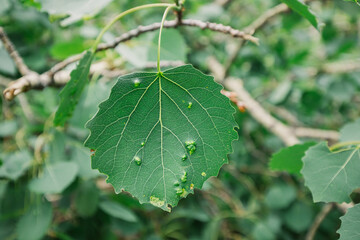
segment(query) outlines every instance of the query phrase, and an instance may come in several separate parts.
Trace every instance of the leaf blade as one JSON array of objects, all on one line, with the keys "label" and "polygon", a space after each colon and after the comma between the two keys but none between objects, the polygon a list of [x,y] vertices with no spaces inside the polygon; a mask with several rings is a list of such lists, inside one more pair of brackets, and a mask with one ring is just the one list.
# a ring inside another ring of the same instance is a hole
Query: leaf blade
[{"label": "leaf blade", "polygon": [[360,225],[360,204],[358,204],[353,207],[348,209],[347,213],[344,216],[340,217],[342,223],[340,229],[336,232],[340,234],[340,236],[339,240],[353,239],[357,239],[360,234],[359,223]]},{"label": "leaf blade", "polygon": [[276,153],[272,155],[269,165],[269,166],[271,170],[286,171],[292,174],[296,175],[301,176],[300,171],[303,165],[302,161],[301,160],[305,153],[308,148],[316,144],[315,142],[307,142],[305,143],[296,145],[282,149]]},{"label": "leaf blade", "polygon": [[[90,129],[91,133],[84,145],[96,151],[92,159],[92,167],[109,176],[107,181],[112,184],[117,192],[124,190],[133,194],[142,203],[150,203],[170,212],[169,205],[176,206],[178,201],[192,191],[194,187],[201,188],[203,183],[208,177],[217,175],[220,168],[227,160],[227,154],[232,151],[231,142],[238,137],[234,128],[236,124],[233,117],[234,110],[226,97],[220,94],[221,86],[213,81],[212,77],[204,75],[189,64],[168,70],[162,74],[152,73],[136,73],[120,77],[117,84],[113,87],[109,99],[99,105],[99,111],[88,123],[86,127]],[[111,144],[109,148],[103,146]]]},{"label": "leaf blade", "polygon": [[305,185],[308,186],[312,193],[314,202],[349,202],[350,198],[349,196],[354,189],[360,187],[360,177],[357,170],[360,169],[360,157],[359,148],[350,148],[335,152],[331,152],[328,147],[326,142],[322,142],[308,149],[302,160],[304,164],[303,168],[301,172],[303,174],[305,181]]},{"label": "leaf blade", "polygon": [[87,83],[89,73],[92,60],[93,60],[94,54],[92,51],[87,51],[81,59],[79,63],[75,69],[70,74],[71,78],[69,82],[68,82],[60,93],[60,103],[58,108],[55,114],[54,123],[55,126],[63,126],[67,119],[71,117],[76,105],[81,97],[81,94]]}]

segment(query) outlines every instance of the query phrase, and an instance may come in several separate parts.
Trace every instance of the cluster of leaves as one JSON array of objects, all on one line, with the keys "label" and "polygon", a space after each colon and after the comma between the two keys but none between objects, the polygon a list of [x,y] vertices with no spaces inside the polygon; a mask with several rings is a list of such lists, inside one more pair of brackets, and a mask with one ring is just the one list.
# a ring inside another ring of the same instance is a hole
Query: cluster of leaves
[{"label": "cluster of leaves", "polygon": [[[358,170],[360,166],[360,156],[359,152],[360,146],[360,119],[355,122],[345,125],[340,132],[340,142],[329,148],[327,142],[321,142],[316,144],[313,142],[308,142],[283,149],[272,156],[270,163],[270,169],[285,171],[299,176],[303,175],[305,181],[305,185],[309,188],[312,194],[314,202],[323,202],[350,203],[351,199],[350,194],[360,187]],[[342,219],[343,223],[339,231],[342,239],[350,239],[358,235],[358,226],[354,220],[354,216],[360,217],[359,205],[354,205]]]},{"label": "cluster of leaves", "polygon": [[[259,125],[245,113],[235,112],[240,138],[233,143],[234,153],[230,155],[230,163],[221,170],[218,179],[204,180],[217,174],[220,167],[226,160],[226,153],[230,151],[228,142],[237,137],[230,131],[234,125],[231,115],[233,111],[225,98],[219,94],[220,87],[209,78],[188,65],[158,74],[134,74],[122,77],[115,85],[115,80],[95,75],[88,84],[66,96],[64,91],[61,98],[66,100],[64,115],[57,117],[61,126],[69,116],[65,128],[52,128],[53,115],[59,103],[56,89],[27,93],[26,97],[31,100],[28,112],[20,101],[10,104],[4,102],[0,127],[1,138],[0,175],[0,238],[39,239],[44,236],[65,239],[113,239],[117,237],[139,238],[208,239],[246,237],[257,239],[290,239],[303,238],[323,203],[313,204],[310,194],[302,182],[302,174],[316,202],[349,201],[349,194],[358,187],[357,171],[359,163],[357,145],[346,145],[344,149],[329,150],[326,143],[307,142],[281,151],[272,157],[270,168],[289,171],[295,176],[270,172],[266,167],[271,155],[282,147],[282,143]],[[314,34],[307,21],[297,14],[288,13],[278,17],[256,35],[261,39],[261,46],[245,45],[229,70],[229,74],[243,78],[247,89],[270,108],[286,108],[301,121],[313,127],[336,129],[358,117],[357,101],[360,83],[356,74],[331,75],[321,71],[321,64],[346,58],[358,58],[359,48],[355,29],[357,14],[348,3],[328,2],[312,8],[326,24],[321,34]],[[81,52],[90,46],[106,18],[99,16],[88,22],[78,22],[65,28],[59,28],[57,24],[68,25],[96,13],[110,1],[100,7],[88,0],[76,1],[71,6],[59,5],[53,1],[24,1],[24,7],[16,1],[6,0],[0,20],[31,68],[40,72],[46,70],[56,61]],[[233,51],[231,47],[236,41],[219,34],[184,28],[163,32],[162,60],[179,60],[190,63],[208,73],[207,58],[213,56],[223,63]],[[204,1],[187,1],[186,11],[189,17],[223,23],[240,29],[278,1],[233,1],[222,6]],[[155,60],[156,33],[142,36],[98,55],[124,69],[143,68],[147,63]],[[105,177],[90,168],[90,154],[94,154],[93,165],[106,173],[118,192],[124,187],[140,200],[167,209],[167,204],[176,205],[178,200],[196,187],[203,189],[179,204],[170,215],[148,204],[140,205],[137,200],[126,194],[116,195],[105,182]],[[334,210],[321,225],[316,237],[320,239],[336,239],[335,229],[339,227],[340,212]],[[139,94],[147,98],[146,104],[133,112],[135,122],[125,127],[118,114],[107,110],[124,94],[128,98],[115,107],[126,117],[139,99]],[[340,234],[344,240],[357,229],[358,204],[342,218]],[[159,21],[162,12],[134,14],[134,20],[119,24],[121,30]],[[158,149],[166,151],[169,167],[166,177],[162,171],[152,173],[146,170],[136,177],[139,172],[147,166],[155,170],[159,163],[147,163],[146,159],[159,157]],[[130,156],[126,163],[109,161],[114,167],[100,162],[114,157],[98,158],[99,154],[117,147],[124,144],[124,156]],[[2,47],[0,70],[3,75],[17,77],[16,68]],[[357,141],[359,122],[343,127],[340,142]],[[107,7],[103,16],[114,14],[113,9],[122,10],[144,3],[142,1],[125,1],[120,5],[114,2]],[[93,153],[81,145],[89,133],[83,126],[98,110],[98,104],[110,95],[109,99],[100,105],[98,115],[88,125],[92,132],[86,146],[95,149]],[[129,176],[119,183],[122,172],[111,175],[112,168],[131,162]],[[143,127],[143,121],[149,121],[156,135],[166,137],[165,141],[145,141],[151,130]],[[302,4],[299,13],[315,26],[320,24]],[[138,190],[137,181],[144,181],[154,178],[146,190]],[[205,81],[192,81],[189,88],[187,74]],[[104,37],[109,41],[122,31],[115,31]],[[126,138],[127,144],[111,137],[118,134]],[[88,55],[78,65],[88,69]],[[71,96],[77,96],[81,99],[76,106],[72,101]],[[167,108],[160,119],[159,114],[162,103]],[[104,148],[98,143],[109,139],[109,145]],[[168,198],[162,195],[165,188],[172,192]],[[166,127],[176,134],[162,135]],[[48,21],[48,16],[38,11],[48,11],[53,24]],[[311,70],[314,66],[320,70],[316,77]],[[148,151],[147,155],[134,155],[140,150]],[[351,199],[357,203],[358,195],[355,191]],[[159,180],[165,181],[159,188],[156,184]],[[333,195],[334,189],[344,191]],[[172,80],[180,86],[168,84]],[[82,8],[85,2],[90,9]],[[191,171],[190,162],[196,170]],[[298,1],[283,1],[290,4]],[[134,90],[135,95],[126,95]],[[346,178],[349,173],[349,184]]]}]

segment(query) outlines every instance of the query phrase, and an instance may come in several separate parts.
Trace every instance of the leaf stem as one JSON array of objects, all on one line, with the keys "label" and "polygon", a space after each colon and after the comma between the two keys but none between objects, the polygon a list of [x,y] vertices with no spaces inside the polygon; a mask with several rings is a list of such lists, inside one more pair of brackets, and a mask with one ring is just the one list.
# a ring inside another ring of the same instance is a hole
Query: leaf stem
[{"label": "leaf stem", "polygon": [[160,7],[167,7],[174,6],[174,4],[160,3],[155,3],[153,4],[147,4],[135,7],[127,10],[114,17],[102,30],[96,39],[95,42],[92,47],[91,51],[94,53],[96,51],[97,47],[106,31],[110,29],[112,25],[123,17],[129,14],[137,11],[142,9]]},{"label": "leaf stem", "polygon": [[166,17],[168,13],[171,8],[176,7],[176,5],[174,4],[172,4],[168,6],[164,12],[159,32],[158,46],[157,57],[157,69],[159,74],[161,72],[160,65],[160,56],[161,42],[161,38],[163,27]]},{"label": "leaf stem", "polygon": [[347,141],[345,142],[341,142],[333,145],[329,148],[332,152],[333,151],[339,148],[351,145],[359,145],[360,147],[360,141]]}]

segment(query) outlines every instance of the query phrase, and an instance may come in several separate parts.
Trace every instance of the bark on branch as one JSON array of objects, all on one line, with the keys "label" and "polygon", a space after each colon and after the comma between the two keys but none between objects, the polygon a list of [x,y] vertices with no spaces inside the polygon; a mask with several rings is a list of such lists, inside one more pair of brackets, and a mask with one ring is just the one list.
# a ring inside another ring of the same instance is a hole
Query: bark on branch
[{"label": "bark on branch", "polygon": [[[55,65],[48,71],[42,74],[37,74],[33,72],[30,74],[26,74],[19,79],[11,83],[4,91],[4,96],[7,100],[11,100],[20,93],[33,89],[40,89],[61,83],[68,81],[68,77],[64,78],[64,73],[58,75],[57,73],[68,65],[79,60],[84,54],[77,54]],[[180,23],[177,20],[167,21],[163,24],[165,28],[174,28],[180,26],[184,26],[197,27],[203,29],[208,29],[212,31],[219,32],[230,35],[235,38],[239,38],[253,42],[258,45],[258,39],[248,34],[225,25],[197,20],[189,19],[182,19]],[[102,51],[116,47],[119,43],[127,41],[144,33],[156,30],[160,28],[160,23],[154,23],[146,26],[140,26],[116,38],[115,41],[109,44],[100,44],[96,51]]]}]

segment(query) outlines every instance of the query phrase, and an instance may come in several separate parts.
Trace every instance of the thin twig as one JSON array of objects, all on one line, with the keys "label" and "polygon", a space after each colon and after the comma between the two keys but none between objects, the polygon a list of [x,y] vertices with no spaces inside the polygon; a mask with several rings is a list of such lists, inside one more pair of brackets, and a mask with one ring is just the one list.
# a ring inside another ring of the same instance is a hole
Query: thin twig
[{"label": "thin twig", "polygon": [[324,220],[328,214],[329,214],[332,209],[334,205],[333,203],[326,203],[316,217],[314,221],[306,235],[305,240],[313,240],[315,236],[316,232],[320,225]]},{"label": "thin twig", "polygon": [[331,130],[324,130],[311,128],[299,127],[295,127],[294,130],[295,135],[300,138],[305,138],[322,139],[336,141],[338,141],[340,136],[339,132]]},{"label": "thin twig", "polygon": [[247,110],[252,116],[254,118],[260,123],[268,130],[273,133],[277,136],[288,146],[296,144],[301,142],[299,140],[290,128],[275,118],[270,114],[254,99],[251,96],[244,88],[241,79],[230,78],[225,81],[225,86],[230,90],[236,93],[240,101],[244,102]]},{"label": "thin twig", "polygon": [[[286,120],[291,120],[292,123],[297,123],[294,125],[288,126],[286,125],[285,124],[293,136],[294,135],[299,138],[304,138],[319,139],[330,140],[335,142],[338,141],[339,137],[339,132],[332,130],[327,130],[311,128],[303,127],[299,127],[297,126],[302,124],[294,117],[296,116],[291,115],[291,118],[288,116],[285,118],[290,118]],[[246,103],[248,102],[244,101],[243,101],[241,97],[239,99],[235,92],[231,92],[223,90],[222,89],[222,93],[230,99],[233,103],[237,105],[240,111],[245,112],[249,107]],[[258,111],[258,108],[254,108],[250,113],[250,114],[254,111]],[[287,114],[290,114],[284,109],[282,109],[282,111],[286,111]],[[254,105],[250,106],[250,108],[255,106]],[[244,88],[242,91],[246,91]],[[280,121],[276,119],[279,123]],[[255,101],[254,98],[253,101]],[[281,114],[284,115],[284,113]]]},{"label": "thin twig", "polygon": [[[28,74],[10,84],[3,92],[4,96],[7,100],[12,100],[17,95],[31,89],[41,89],[48,86],[57,85],[55,80],[56,78],[55,74],[66,67],[68,65],[79,60],[84,55],[82,54],[75,55],[55,65],[48,71],[40,75],[38,74]],[[199,21],[201,20],[186,19],[182,19],[180,26],[188,26],[197,27],[203,29],[210,29],[208,30],[219,32],[230,35],[236,38],[240,38],[251,41],[258,44],[258,39],[250,35],[243,32],[221,24]],[[99,44],[97,51],[102,51],[116,47],[119,43],[127,41],[144,33],[156,30],[160,28],[160,22],[145,26],[140,26],[116,38],[115,41],[109,44]],[[164,28],[174,28],[180,25],[177,20],[173,20],[164,22]]]},{"label": "thin twig", "polygon": [[[244,32],[253,35],[257,30],[261,28],[267,23],[274,17],[279,14],[285,12],[289,9],[286,4],[282,3],[268,10],[256,19],[249,25],[245,27]],[[240,40],[237,44],[234,50],[225,63],[224,66],[225,71],[224,72],[225,77],[227,77],[231,66],[232,66],[232,64],[236,59],[238,55],[240,50],[245,42],[246,41]]]},{"label": "thin twig", "polygon": [[30,70],[24,62],[23,60],[15,48],[14,45],[8,37],[6,33],[2,27],[0,27],[0,38],[3,43],[5,48],[9,54],[12,59],[13,59],[15,64],[19,71],[22,76],[26,75],[30,73]]}]

